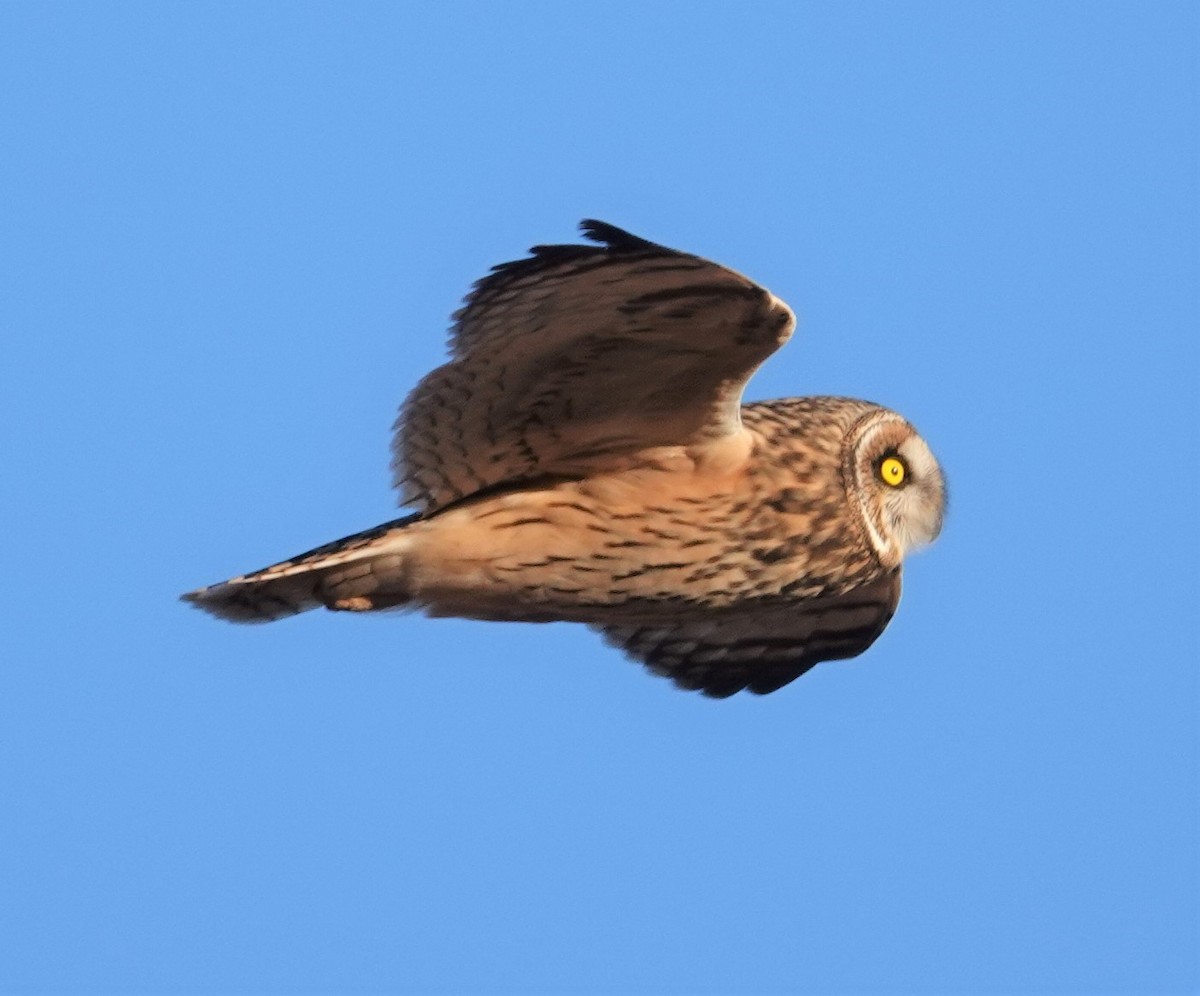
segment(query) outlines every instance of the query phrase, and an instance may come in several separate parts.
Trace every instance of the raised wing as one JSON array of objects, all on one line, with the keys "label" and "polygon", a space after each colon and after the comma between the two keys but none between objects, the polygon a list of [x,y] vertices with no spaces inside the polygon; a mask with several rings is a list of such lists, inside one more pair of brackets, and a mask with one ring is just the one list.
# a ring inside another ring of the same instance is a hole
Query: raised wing
[{"label": "raised wing", "polygon": [[744,385],[756,368],[791,335],[795,319],[788,307],[749,279],[709,261],[657,245],[598,221],[583,221],[583,234],[600,245],[537,246],[528,258],[500,265],[476,285],[456,317],[451,334],[452,359],[426,376],[406,400],[396,425],[393,467],[402,502],[429,511],[495,485],[545,476],[569,476],[597,472],[632,452],[654,446],[698,443],[742,430],[738,408]]},{"label": "raised wing", "polygon": [[679,687],[721,698],[745,690],[766,695],[793,681],[821,661],[854,657],[866,650],[885,629],[898,604],[901,587],[899,570],[884,578],[841,595],[797,603],[711,612],[663,625],[598,627],[608,640],[658,674],[671,678]]}]

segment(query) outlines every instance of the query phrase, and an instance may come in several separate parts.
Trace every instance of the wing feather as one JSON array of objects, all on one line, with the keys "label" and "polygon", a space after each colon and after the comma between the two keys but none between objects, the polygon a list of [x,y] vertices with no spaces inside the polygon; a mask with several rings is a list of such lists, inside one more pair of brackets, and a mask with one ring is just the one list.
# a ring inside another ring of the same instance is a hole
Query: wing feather
[{"label": "wing feather", "polygon": [[671,678],[677,686],[715,697],[727,697],[743,690],[766,695],[793,681],[821,661],[854,657],[866,650],[884,630],[897,608],[901,587],[899,570],[842,595],[783,605],[744,607],[685,618],[667,625],[597,626],[609,641],[659,675]]},{"label": "wing feather", "polygon": [[527,258],[501,264],[477,284],[453,319],[450,361],[427,375],[406,400],[396,424],[393,467],[402,502],[429,511],[496,485],[550,475],[581,475],[603,469],[605,461],[648,447],[697,443],[741,430],[739,407],[743,387],[758,365],[789,337],[795,321],[790,309],[758,284],[718,264],[647,241],[604,222],[583,221],[583,234],[600,244],[536,246]]}]

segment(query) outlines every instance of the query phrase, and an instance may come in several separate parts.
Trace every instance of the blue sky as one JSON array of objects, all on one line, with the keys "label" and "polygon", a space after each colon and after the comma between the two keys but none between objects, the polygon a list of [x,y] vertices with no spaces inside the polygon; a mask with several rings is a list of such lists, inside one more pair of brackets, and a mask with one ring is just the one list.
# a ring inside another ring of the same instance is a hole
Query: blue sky
[{"label": "blue sky", "polygon": [[[1169,4],[6,4],[0,8],[0,423],[5,544],[0,669],[0,992],[1181,992],[1199,987],[1197,594],[1198,178],[1197,6]],[[175,602],[177,594],[394,516],[386,449],[396,404],[443,352],[447,317],[473,278],[536,242],[569,240],[585,215],[727,263],[765,283],[800,313],[800,334],[753,381],[748,397],[848,393],[894,406],[917,423],[948,471],[954,502],[942,540],[909,563],[901,612],[866,656],[820,667],[775,696],[711,702],[651,678],[583,629],[316,614],[256,629],[220,624]]]}]

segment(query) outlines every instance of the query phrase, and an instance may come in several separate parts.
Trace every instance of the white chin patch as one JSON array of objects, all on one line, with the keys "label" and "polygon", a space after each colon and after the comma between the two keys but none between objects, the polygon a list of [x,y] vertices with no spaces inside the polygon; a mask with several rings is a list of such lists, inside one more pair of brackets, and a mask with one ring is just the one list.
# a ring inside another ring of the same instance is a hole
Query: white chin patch
[{"label": "white chin patch", "polygon": [[899,507],[889,517],[889,523],[894,538],[903,556],[910,552],[928,545],[936,538],[938,528],[936,511],[931,507],[927,496],[918,489],[914,488],[897,497],[902,500],[896,503]]}]

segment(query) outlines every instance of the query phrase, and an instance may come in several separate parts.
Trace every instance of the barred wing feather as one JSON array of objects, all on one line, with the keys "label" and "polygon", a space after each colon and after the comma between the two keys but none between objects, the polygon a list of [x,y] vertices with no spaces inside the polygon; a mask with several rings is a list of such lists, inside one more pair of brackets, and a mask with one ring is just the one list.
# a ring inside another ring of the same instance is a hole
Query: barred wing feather
[{"label": "barred wing feather", "polygon": [[402,503],[428,512],[493,486],[545,476],[573,476],[600,471],[620,457],[648,447],[696,443],[741,431],[739,411],[743,387],[756,368],[791,335],[795,319],[788,307],[750,279],[707,260],[660,246],[601,222],[584,221],[581,229],[596,245],[534,246],[529,257],[500,265],[477,284],[454,319],[450,361],[423,378],[402,407],[393,443],[393,468]]},{"label": "barred wing feather", "polygon": [[597,626],[608,640],[658,674],[672,679],[681,688],[701,691],[712,697],[726,697],[743,690],[766,695],[791,682],[821,661],[854,657],[866,650],[885,629],[897,606],[902,588],[898,569],[883,578],[840,595],[823,597],[807,602],[711,611],[662,624]]}]

